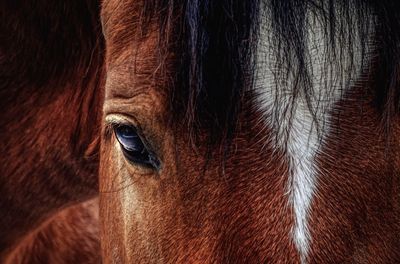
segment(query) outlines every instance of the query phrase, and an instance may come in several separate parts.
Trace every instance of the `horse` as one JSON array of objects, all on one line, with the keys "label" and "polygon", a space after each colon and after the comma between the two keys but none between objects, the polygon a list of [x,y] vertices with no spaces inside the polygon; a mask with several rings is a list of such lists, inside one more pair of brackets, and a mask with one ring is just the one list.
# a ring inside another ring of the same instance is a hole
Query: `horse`
[{"label": "horse", "polygon": [[100,4],[96,1],[65,1],[58,2],[42,0],[38,1],[1,1],[0,6],[0,102],[2,110],[0,116],[1,161],[0,172],[0,263],[100,263],[100,249],[98,217],[98,147],[101,117],[103,77],[103,42],[100,19]]},{"label": "horse", "polygon": [[[249,0],[243,1],[103,0],[101,4],[91,0],[63,3],[42,0],[35,3],[2,2],[0,53],[2,114],[1,140],[6,143],[2,151],[1,180],[1,261],[32,263],[38,253],[37,263],[55,262],[158,263],[395,263],[400,262],[400,214],[399,103],[398,73],[400,30],[400,5],[393,0]],[[57,242],[46,248],[52,237]],[[99,215],[95,212],[99,196]],[[83,244],[73,244],[81,239]]]},{"label": "horse", "polygon": [[242,1],[104,0],[101,15],[106,50],[105,59],[106,74],[99,176],[102,255],[104,263],[398,263],[400,259],[400,177],[399,140],[400,132],[399,105],[400,5],[397,1],[327,0],[252,0]]}]

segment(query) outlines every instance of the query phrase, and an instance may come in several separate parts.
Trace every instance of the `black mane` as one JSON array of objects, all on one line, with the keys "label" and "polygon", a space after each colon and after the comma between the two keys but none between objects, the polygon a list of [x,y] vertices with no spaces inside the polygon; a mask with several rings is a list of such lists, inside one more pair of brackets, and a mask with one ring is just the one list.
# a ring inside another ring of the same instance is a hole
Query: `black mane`
[{"label": "black mane", "polygon": [[[310,75],[305,66],[307,55],[305,51],[305,33],[308,26],[306,22],[306,12],[312,10],[323,22],[329,50],[334,50],[336,43],[347,43],[353,40],[354,33],[360,36],[358,46],[365,53],[366,41],[373,30],[375,34],[377,61],[375,67],[379,68],[372,80],[377,84],[370,87],[375,97],[376,106],[380,109],[383,122],[389,126],[393,117],[400,111],[400,91],[398,82],[400,54],[400,2],[396,0],[249,0],[242,1],[230,0],[220,0],[216,1],[206,0],[175,1],[171,0],[150,0],[145,2],[144,21],[149,21],[154,14],[159,14],[160,29],[163,35],[177,17],[181,17],[180,26],[176,35],[180,36],[178,50],[181,59],[177,87],[174,92],[172,105],[178,107],[173,111],[180,114],[184,108],[185,117],[191,127],[203,126],[211,130],[211,134],[221,138],[230,137],[235,130],[238,112],[247,91],[253,89],[254,55],[257,48],[258,28],[260,21],[260,8],[269,8],[275,45],[278,49],[283,64],[289,58],[296,60],[288,65],[297,65],[296,69],[299,82],[293,89],[293,99],[301,89],[309,101],[314,89],[310,83]],[[164,38],[160,43],[169,43],[170,39]],[[353,56],[351,49],[348,56]],[[333,53],[329,56],[339,56]],[[282,67],[282,71],[289,70]]]}]

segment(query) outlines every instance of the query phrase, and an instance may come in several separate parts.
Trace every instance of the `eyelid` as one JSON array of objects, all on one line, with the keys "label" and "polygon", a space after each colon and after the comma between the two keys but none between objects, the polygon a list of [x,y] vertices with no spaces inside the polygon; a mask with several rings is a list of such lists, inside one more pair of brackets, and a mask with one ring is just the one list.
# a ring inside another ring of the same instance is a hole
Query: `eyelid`
[{"label": "eyelid", "polygon": [[114,128],[117,126],[126,125],[135,127],[135,128],[138,133],[140,137],[141,135],[141,128],[139,124],[134,117],[125,117],[124,115],[116,114],[108,114],[105,118],[105,126],[104,135],[106,138],[110,138],[113,134]]},{"label": "eyelid", "polygon": [[139,126],[136,121],[132,118],[128,118],[121,115],[112,114],[105,116],[105,121],[107,125],[113,125],[111,126],[118,125],[125,125],[134,126],[135,128],[139,127]]}]

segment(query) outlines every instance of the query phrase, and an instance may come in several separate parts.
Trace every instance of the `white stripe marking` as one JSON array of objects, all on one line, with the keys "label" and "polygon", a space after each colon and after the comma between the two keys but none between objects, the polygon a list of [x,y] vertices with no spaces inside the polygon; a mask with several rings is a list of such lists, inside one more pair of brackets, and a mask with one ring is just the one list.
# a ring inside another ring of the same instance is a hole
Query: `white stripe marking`
[{"label": "white stripe marking", "polygon": [[[341,86],[346,88],[355,82],[346,80],[350,76],[342,73],[351,71],[352,76],[358,77],[361,72],[361,51],[354,46],[360,40],[356,34],[353,40],[353,62],[356,67],[351,68],[350,60],[342,61],[342,64],[334,63],[327,63],[328,59],[325,44],[327,40],[323,32],[321,22],[315,18],[315,13],[309,12],[307,16],[309,27],[307,42],[307,51],[309,55],[308,68],[312,76],[312,83],[314,90],[314,95],[311,99],[311,108],[307,105],[304,93],[300,92],[294,103],[291,122],[289,126],[290,111],[285,111],[291,107],[293,78],[294,72],[290,72],[289,78],[282,80],[276,77],[277,62],[277,53],[272,41],[273,37],[268,12],[265,8],[261,17],[260,30],[260,37],[256,59],[255,89],[259,94],[260,109],[265,112],[266,123],[272,128],[273,134],[267,142],[277,142],[277,148],[285,149],[290,166],[290,183],[288,184],[289,202],[294,212],[294,226],[292,230],[292,237],[300,256],[301,262],[305,264],[309,251],[311,239],[308,223],[309,211],[316,188],[318,171],[318,167],[315,161],[324,139],[329,132],[328,122],[335,103],[341,98],[342,93]],[[341,56],[345,56],[349,50],[339,50],[334,51]],[[318,121],[318,128],[312,116],[312,111]],[[343,47],[337,42],[335,47]]]}]

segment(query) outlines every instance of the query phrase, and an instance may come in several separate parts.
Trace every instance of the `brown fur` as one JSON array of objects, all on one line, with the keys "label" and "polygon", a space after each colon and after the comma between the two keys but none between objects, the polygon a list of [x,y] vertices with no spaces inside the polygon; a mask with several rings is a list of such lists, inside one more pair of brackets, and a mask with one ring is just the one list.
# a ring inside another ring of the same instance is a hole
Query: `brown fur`
[{"label": "brown fur", "polygon": [[37,229],[23,239],[16,249],[15,248],[4,263],[15,264],[36,264],[55,263],[59,264],[76,263],[83,263],[88,264],[101,263],[99,234],[98,225],[98,204],[97,200],[90,200],[90,201],[79,204],[63,210],[44,223]]},{"label": "brown fur", "polygon": [[[221,168],[221,152],[216,148],[210,161],[205,158],[207,138],[204,131],[199,131],[197,146],[192,145],[190,132],[181,120],[170,120],[170,90],[179,89],[173,81],[175,64],[180,52],[170,45],[170,57],[160,63],[157,42],[160,32],[151,29],[149,35],[139,35],[136,30],[140,22],[140,1],[109,1],[103,4],[103,15],[107,52],[107,76],[100,174],[100,215],[102,226],[102,238],[103,262],[109,263],[299,263],[300,259],[292,241],[291,230],[294,222],[287,189],[289,178],[289,170],[285,152],[273,149],[273,142],[265,142],[270,132],[265,123],[260,122],[262,115],[252,104],[252,96],[245,98],[239,117],[239,126],[232,141],[234,150],[227,155]],[[353,88],[346,99],[336,104],[332,131],[317,158],[319,169],[317,188],[310,217],[311,243],[310,263],[396,263],[400,261],[399,218],[399,127],[394,125],[392,137],[386,140],[383,127],[371,95],[366,93],[368,83],[362,83],[364,91]],[[159,156],[163,167],[159,172],[125,161],[108,120],[116,117],[122,118],[139,129]],[[159,79],[171,80],[160,85]]]},{"label": "brown fur", "polygon": [[[67,206],[90,199],[97,194],[98,145],[96,148],[101,111],[102,93],[102,56],[103,44],[99,19],[99,2],[90,0],[84,1],[63,1],[59,2],[40,0],[38,1],[3,1],[0,5],[0,102],[2,109],[0,116],[0,140],[3,144],[1,150],[0,179],[0,257],[0,263],[23,238],[47,219]],[[26,252],[23,261],[29,262]],[[74,225],[73,221],[65,224]]]},{"label": "brown fur", "polygon": [[[0,171],[0,261],[6,263],[97,263],[101,261],[98,232],[101,238],[102,262],[114,263],[299,263],[300,259],[293,243],[291,235],[294,219],[287,188],[290,168],[284,150],[274,150],[273,142],[266,141],[271,131],[262,120],[264,115],[253,105],[253,94],[246,95],[239,116],[239,123],[231,142],[234,147],[227,153],[217,148],[208,153],[207,131],[200,129],[194,140],[184,120],[171,119],[172,92],[177,89],[176,73],[181,53],[174,41],[179,41],[179,20],[172,19],[165,32],[158,29],[155,19],[150,21],[148,31],[142,31],[141,22],[145,1],[103,1],[102,21],[106,42],[107,69],[103,68],[103,42],[99,20],[99,5],[96,0],[59,2],[41,0],[33,2],[4,1],[0,6],[0,102],[2,106],[0,139],[3,144]],[[372,96],[354,88],[352,93],[336,105],[333,128],[317,158],[319,173],[316,195],[313,201],[310,219],[311,243],[310,263],[396,263],[400,261],[400,201],[399,118],[394,116],[393,135],[387,140],[384,136],[378,110],[371,100]],[[136,126],[161,159],[161,170],[157,171],[127,162],[120,151],[108,118],[122,118]],[[100,199],[100,220],[97,215],[97,200],[86,201],[96,196],[97,188],[99,131],[103,98],[104,102],[104,122],[101,136]],[[167,46],[160,46],[161,36],[168,34]],[[105,100],[103,94],[103,77],[107,73]]]},{"label": "brown fur", "polygon": [[346,99],[339,103],[337,107],[340,111],[340,119],[334,115],[334,133],[328,138],[322,153],[317,160],[321,172],[318,179],[318,193],[313,205],[310,227],[312,231],[312,252],[309,258],[309,263],[398,263],[400,259],[400,195],[399,191],[400,181],[400,158],[399,154],[400,146],[400,118],[394,122],[392,138],[388,141],[381,133],[382,128],[377,110],[373,108],[370,100],[361,101],[356,99],[362,98],[361,92],[354,89],[353,93]]},{"label": "brown fur", "polygon": [[[165,61],[166,70],[163,74],[157,51],[157,29],[138,41],[128,42],[125,38],[133,40],[131,28],[135,28],[135,20],[120,30],[125,20],[119,16],[129,9],[129,3],[110,1],[105,3],[103,11],[103,23],[107,23],[105,34],[107,42],[107,69],[108,75],[104,108],[106,120],[111,115],[124,117],[140,129],[161,156],[163,167],[159,173],[130,164],[125,161],[108,126],[104,128],[102,145],[100,183],[100,212],[102,224],[102,242],[104,263],[241,263],[288,263],[297,262],[297,255],[289,234],[293,222],[291,209],[286,203],[287,164],[281,152],[271,157],[271,148],[263,149],[257,136],[264,125],[258,122],[259,114],[247,104],[248,111],[241,114],[243,122],[233,142],[238,150],[226,160],[225,176],[219,175],[220,159],[209,161],[207,171],[203,174],[205,160],[203,155],[206,150],[201,143],[194,152],[190,143],[190,136],[184,125],[169,121],[167,92],[169,83],[163,85],[156,80],[165,78],[173,68],[175,58],[171,57]],[[121,48],[122,43],[130,43],[125,48]],[[216,150],[213,154],[217,157],[221,154]],[[254,117],[246,122],[247,117]]]}]

